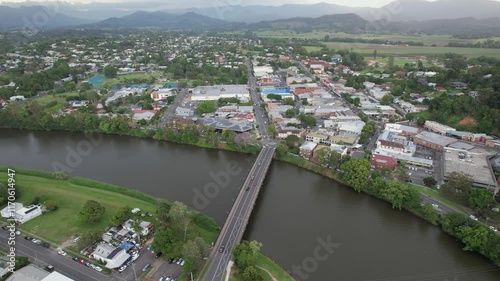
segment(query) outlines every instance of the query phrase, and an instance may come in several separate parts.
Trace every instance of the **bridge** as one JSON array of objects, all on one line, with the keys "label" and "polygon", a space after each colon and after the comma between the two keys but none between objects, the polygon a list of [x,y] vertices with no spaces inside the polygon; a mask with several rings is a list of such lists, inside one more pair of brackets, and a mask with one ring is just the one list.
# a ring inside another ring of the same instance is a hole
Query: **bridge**
[{"label": "bridge", "polygon": [[259,94],[256,90],[256,83],[251,63],[247,58],[245,64],[248,66],[248,83],[251,96],[254,102],[255,119],[259,127],[259,132],[263,137],[263,147],[242,186],[216,242],[212,252],[207,262],[208,268],[202,280],[207,281],[223,280],[226,268],[232,256],[232,252],[234,248],[241,240],[247,225],[269,167],[278,144],[267,137],[267,122],[264,109],[259,106],[260,99]]}]

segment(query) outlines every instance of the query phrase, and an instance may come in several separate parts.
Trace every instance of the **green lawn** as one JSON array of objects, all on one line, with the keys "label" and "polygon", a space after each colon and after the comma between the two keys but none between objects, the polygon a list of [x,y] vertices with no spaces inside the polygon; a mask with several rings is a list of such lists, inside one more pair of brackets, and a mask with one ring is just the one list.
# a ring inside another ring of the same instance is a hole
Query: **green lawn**
[{"label": "green lawn", "polygon": [[[153,203],[111,191],[75,184],[68,180],[55,180],[36,176],[32,176],[17,174],[15,177],[18,191],[20,195],[19,201],[25,204],[29,204],[37,195],[40,199],[40,203],[49,200],[53,200],[57,202],[60,207],[55,211],[46,213],[32,220],[21,226],[21,230],[25,230],[52,242],[59,244],[75,235],[92,230],[104,231],[111,217],[117,208],[127,205],[133,208],[138,207],[144,212],[149,212],[154,213],[156,207]],[[102,204],[105,208],[105,213],[101,221],[93,225],[89,225],[82,223],[78,220],[78,214],[84,204],[88,200],[95,200]],[[0,181],[5,181],[7,178],[6,172],[0,173]]]},{"label": "green lawn", "polygon": [[319,51],[323,48],[316,46],[303,46],[306,50],[309,54],[309,52],[314,52]]},{"label": "green lawn", "polygon": [[115,78],[107,78],[103,80],[103,83],[112,85],[117,84],[128,83],[132,83],[131,80],[139,79],[142,80],[149,80],[151,77],[158,78],[162,76],[159,74],[151,74],[145,73],[147,74],[133,74],[121,76],[119,76]]},{"label": "green lawn", "polygon": [[66,98],[69,97],[74,97],[78,96],[78,92],[71,92],[67,93],[57,94],[46,95],[42,97],[35,99],[37,102],[44,106],[49,103],[55,101],[57,102],[57,104],[51,108],[56,110],[63,109],[64,102],[65,104],[66,102]]},{"label": "green lawn", "polygon": [[[265,271],[261,269],[264,268],[272,274],[274,278],[280,281],[294,281],[294,279],[283,269],[269,258],[260,253],[257,258],[256,266],[261,268],[257,268],[257,270],[262,277],[264,281],[273,281],[272,277]],[[239,281],[244,280],[239,272],[238,273],[232,274],[228,281]],[[235,270],[235,266],[233,266],[232,270]]]},{"label": "green lawn", "polygon": [[471,57],[488,56],[500,58],[500,50],[496,49],[480,48],[456,48],[440,47],[418,46],[409,46],[407,47],[401,46],[360,43],[326,42],[325,44],[330,48],[337,49],[353,49],[353,51],[363,54],[372,55],[376,49],[379,56],[403,56],[407,57],[414,56],[420,56],[441,54],[448,53],[455,53],[463,55],[467,57]]}]

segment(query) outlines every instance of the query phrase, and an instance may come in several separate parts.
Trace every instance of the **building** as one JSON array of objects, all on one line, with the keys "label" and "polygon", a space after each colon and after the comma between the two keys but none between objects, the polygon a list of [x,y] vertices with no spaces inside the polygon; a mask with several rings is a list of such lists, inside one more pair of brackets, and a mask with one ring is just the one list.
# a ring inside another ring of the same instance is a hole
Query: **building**
[{"label": "building", "polygon": [[92,258],[100,261],[106,263],[106,267],[110,269],[118,268],[124,264],[130,257],[130,256],[125,250],[121,248],[117,248],[109,244],[102,243],[97,246],[95,250],[91,255]]},{"label": "building", "polygon": [[384,130],[388,131],[393,132],[399,135],[402,135],[408,137],[412,137],[419,133],[421,131],[419,128],[415,127],[408,126],[395,123],[387,123]]},{"label": "building", "polygon": [[304,136],[305,132],[303,129],[301,129],[294,127],[288,126],[284,124],[280,123],[278,123],[277,125],[276,123],[277,138],[280,139],[287,139],[285,138],[291,135],[295,135],[300,138]]},{"label": "building", "polygon": [[318,144],[321,143],[325,143],[328,139],[328,135],[324,135],[319,133],[313,132],[306,134],[306,141],[311,142]]},{"label": "building", "polygon": [[309,142],[307,141],[299,148],[300,150],[300,155],[308,159],[313,156],[313,152],[315,148],[316,148],[318,144],[313,142]]},{"label": "building", "polygon": [[415,154],[416,149],[416,145],[412,142],[407,140],[406,136],[397,135],[396,133],[386,130],[378,137],[377,143],[377,150],[384,150],[393,153],[401,154],[405,154],[411,156]]},{"label": "building", "polygon": [[250,94],[247,85],[219,85],[215,86],[200,86],[192,90],[191,101],[206,101],[210,100],[215,101],[221,98],[237,98],[243,101],[247,101],[250,100]]},{"label": "building", "polygon": [[397,164],[397,159],[393,157],[377,154],[373,154],[371,160],[371,165],[377,169],[384,169],[386,168],[392,171],[396,170]]},{"label": "building", "polygon": [[161,100],[166,100],[168,97],[173,96],[175,95],[172,89],[160,89],[153,91],[151,94],[151,98],[156,101]]},{"label": "building", "polygon": [[8,281],[73,281],[73,279],[69,278],[62,274],[56,271],[52,272],[51,273],[41,268],[40,268],[33,264],[30,264],[16,271],[5,280]]},{"label": "building", "polygon": [[177,107],[175,113],[178,116],[189,117],[194,115],[194,110],[193,110],[189,108]]},{"label": "building", "polygon": [[426,121],[423,127],[430,131],[443,135],[446,135],[448,132],[455,131],[457,130],[453,128],[443,124],[433,121]]},{"label": "building", "polygon": [[40,205],[32,205],[25,207],[20,203],[15,202],[13,203],[9,203],[8,206],[1,210],[1,216],[5,218],[13,218],[17,223],[22,224],[28,222],[28,221],[41,215],[42,213],[42,209]]},{"label": "building", "polygon": [[445,147],[459,141],[456,139],[444,136],[430,132],[424,131],[422,131],[422,132],[414,136],[413,141],[418,145],[419,145],[432,149],[439,151],[443,151]]},{"label": "building", "polygon": [[149,121],[156,115],[157,111],[155,110],[133,110],[133,117],[134,121],[138,121],[142,120]]},{"label": "building", "polygon": [[443,155],[443,165],[444,169],[443,172],[445,183],[450,173],[455,172],[462,173],[474,180],[473,186],[486,188],[492,192],[495,192],[498,188],[496,179],[489,159],[489,155],[482,153],[475,153],[458,149],[449,148],[445,148]]}]

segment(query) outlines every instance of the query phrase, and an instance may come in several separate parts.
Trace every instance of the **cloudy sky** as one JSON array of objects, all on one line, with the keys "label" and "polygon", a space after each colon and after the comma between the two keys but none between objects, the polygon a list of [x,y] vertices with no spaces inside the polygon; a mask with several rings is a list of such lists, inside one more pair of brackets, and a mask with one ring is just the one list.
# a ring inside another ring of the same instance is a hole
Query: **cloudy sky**
[{"label": "cloudy sky", "polygon": [[[280,5],[288,3],[299,4],[306,4],[324,2],[348,6],[369,7],[380,7],[394,1],[395,0],[275,0],[271,1],[267,0],[185,0],[181,1],[177,0],[164,0],[160,2],[164,5],[168,3],[172,3],[172,5],[177,7],[182,6],[186,7],[201,6],[209,7],[216,3],[220,6],[227,5],[236,5],[240,6],[249,5]],[[101,2],[136,2],[140,3],[159,2],[161,1],[149,0],[67,0],[64,2],[78,3]],[[26,0],[12,0],[6,1],[0,0],[0,3],[15,2],[27,2]],[[36,2],[32,0],[28,2]],[[44,0],[36,0],[46,2]]]}]

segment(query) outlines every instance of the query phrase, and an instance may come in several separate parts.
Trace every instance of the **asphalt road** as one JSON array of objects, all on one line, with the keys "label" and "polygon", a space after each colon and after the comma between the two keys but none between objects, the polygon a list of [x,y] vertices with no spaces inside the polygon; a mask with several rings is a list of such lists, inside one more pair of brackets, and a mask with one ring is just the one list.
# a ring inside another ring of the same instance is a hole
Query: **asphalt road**
[{"label": "asphalt road", "polygon": [[259,126],[259,132],[264,140],[268,139],[267,132],[267,127],[269,123],[267,117],[265,110],[260,105],[261,99],[260,94],[256,91],[257,85],[256,80],[253,71],[252,64],[248,58],[244,61],[248,69],[248,84],[250,92],[251,97],[254,103],[255,116],[255,120]]},{"label": "asphalt road", "polygon": [[[140,277],[142,273],[142,268],[147,264],[152,264],[155,260],[155,255],[144,249],[137,260],[122,273],[107,274],[98,272],[86,266],[72,260],[72,255],[63,256],[59,255],[56,249],[43,247],[25,239],[23,235],[19,235],[16,240],[16,254],[20,256],[26,256],[36,264],[45,266],[49,264],[54,266],[55,270],[68,277],[78,281],[129,281],[136,280],[135,276]],[[7,244],[9,232],[0,228],[0,247],[7,249],[11,246]],[[135,266],[135,275],[134,273]]]},{"label": "asphalt road", "polygon": [[436,209],[444,214],[446,214],[454,212],[460,213],[460,212],[446,205],[445,205],[439,201],[430,197],[426,196],[422,194],[422,203],[436,204],[439,207]]},{"label": "asphalt road", "polygon": [[237,243],[241,240],[263,181],[266,175],[268,167],[272,160],[276,145],[276,143],[265,145],[260,153],[245,182],[238,196],[220,233],[210,258],[210,263],[209,268],[203,280],[210,281],[219,280],[223,279],[225,270],[232,255],[232,251]]},{"label": "asphalt road", "polygon": [[168,108],[165,114],[164,115],[161,119],[161,127],[165,128],[167,125],[168,119],[176,115],[175,114],[176,109],[179,105],[185,98],[188,92],[188,90],[186,89],[182,89],[176,97],[174,101]]}]

